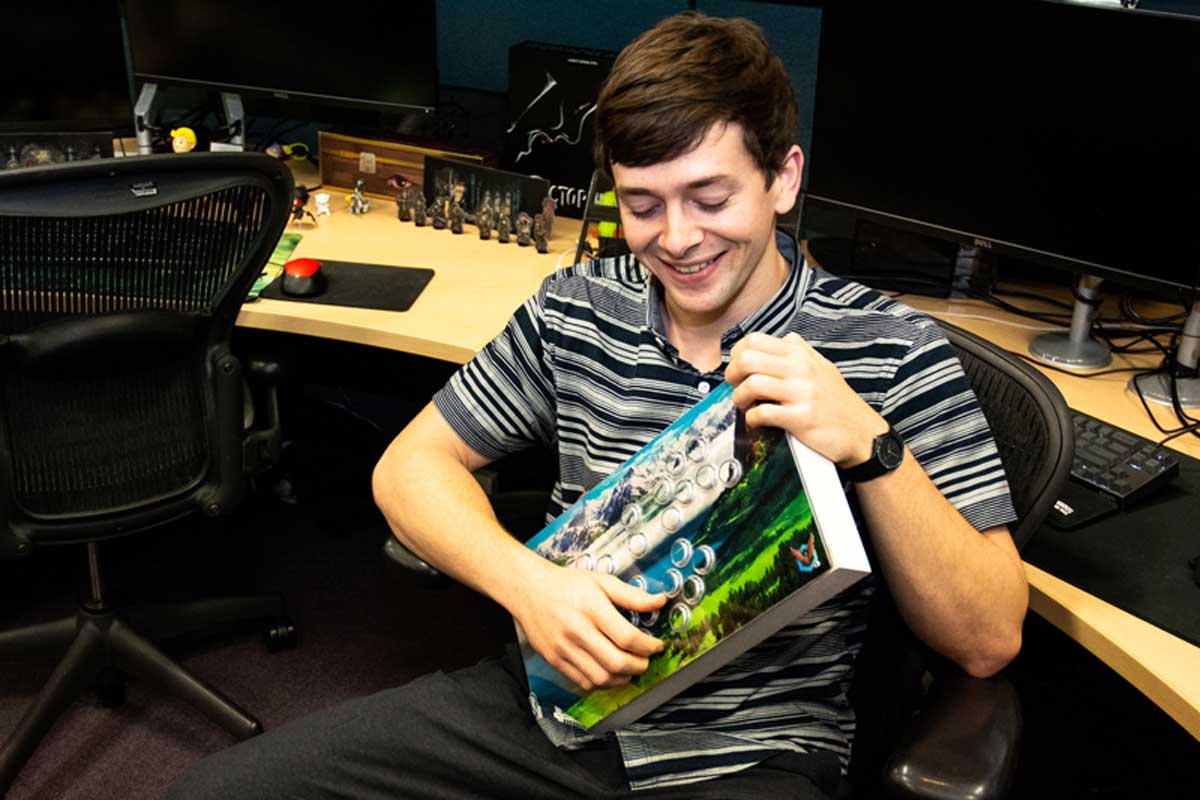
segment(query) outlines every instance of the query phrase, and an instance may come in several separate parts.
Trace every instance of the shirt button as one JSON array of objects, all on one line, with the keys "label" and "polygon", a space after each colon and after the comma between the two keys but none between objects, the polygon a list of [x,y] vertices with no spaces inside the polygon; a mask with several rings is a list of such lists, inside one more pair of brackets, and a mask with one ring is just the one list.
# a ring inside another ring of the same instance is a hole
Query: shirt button
[{"label": "shirt button", "polygon": [[706,395],[710,392],[711,386],[708,381],[702,381],[698,384],[697,388],[700,394]]}]

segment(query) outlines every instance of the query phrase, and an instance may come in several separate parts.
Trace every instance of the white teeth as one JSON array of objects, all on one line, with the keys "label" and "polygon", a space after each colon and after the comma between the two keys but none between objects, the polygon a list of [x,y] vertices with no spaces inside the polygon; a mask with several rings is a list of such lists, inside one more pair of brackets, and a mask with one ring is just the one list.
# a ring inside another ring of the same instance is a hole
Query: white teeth
[{"label": "white teeth", "polygon": [[672,267],[674,270],[684,275],[693,274],[703,269],[711,264],[714,259],[709,260],[698,264],[685,267],[679,266]]}]

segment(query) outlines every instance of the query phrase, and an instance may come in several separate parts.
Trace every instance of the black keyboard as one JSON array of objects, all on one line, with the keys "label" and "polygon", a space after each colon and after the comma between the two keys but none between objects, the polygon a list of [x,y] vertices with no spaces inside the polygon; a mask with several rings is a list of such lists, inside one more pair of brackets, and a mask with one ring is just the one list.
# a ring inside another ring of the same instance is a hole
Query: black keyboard
[{"label": "black keyboard", "polygon": [[1126,506],[1166,485],[1179,474],[1180,460],[1168,450],[1158,446],[1154,442],[1072,409],[1075,445],[1071,474],[1072,479],[1114,499],[1120,506]]}]

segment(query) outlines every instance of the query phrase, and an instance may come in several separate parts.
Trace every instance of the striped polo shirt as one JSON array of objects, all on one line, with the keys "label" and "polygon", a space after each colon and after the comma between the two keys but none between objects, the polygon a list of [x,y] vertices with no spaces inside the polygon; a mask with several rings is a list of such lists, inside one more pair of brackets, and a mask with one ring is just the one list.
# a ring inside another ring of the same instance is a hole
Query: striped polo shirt
[{"label": "striped polo shirt", "polygon": [[[433,402],[464,443],[493,460],[538,442],[557,452],[559,473],[547,519],[556,517],[719,384],[732,347],[749,331],[781,336],[794,331],[835,364],[849,385],[892,424],[934,483],[975,529],[983,530],[1015,520],[1000,459],[983,416],[951,347],[932,320],[880,293],[807,266],[794,239],[779,232],[776,245],[793,266],[785,283],[767,303],[721,336],[722,367],[704,374],[682,359],[666,336],[661,284],[631,256],[586,263],[556,272],[514,315],[504,331],[449,380]],[[847,764],[855,723],[847,695],[873,585],[870,578],[815,609],[617,734],[631,787],[635,790],[700,781],[745,768],[782,751],[831,751]],[[532,709],[551,741],[568,749],[589,738],[571,719]]]}]

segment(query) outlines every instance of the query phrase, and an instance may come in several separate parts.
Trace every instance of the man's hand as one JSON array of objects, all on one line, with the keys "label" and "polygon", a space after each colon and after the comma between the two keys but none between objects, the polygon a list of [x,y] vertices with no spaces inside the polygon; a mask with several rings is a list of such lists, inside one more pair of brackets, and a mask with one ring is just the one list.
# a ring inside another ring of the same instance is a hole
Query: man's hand
[{"label": "man's hand", "polygon": [[733,349],[724,378],[735,387],[733,402],[746,413],[746,422],[753,427],[768,426],[782,428],[841,467],[851,467],[870,459],[874,438],[888,429],[888,423],[848,385],[835,365],[816,351],[799,334],[791,333],[781,339],[757,332],[743,338]]},{"label": "man's hand", "polygon": [[647,612],[662,608],[666,596],[649,594],[615,577],[545,563],[532,580],[522,581],[520,590],[511,601],[509,609],[521,626],[530,645],[554,667],[584,690],[621,686],[647,669],[650,656],[662,650],[663,643],[630,623],[619,608]]}]

